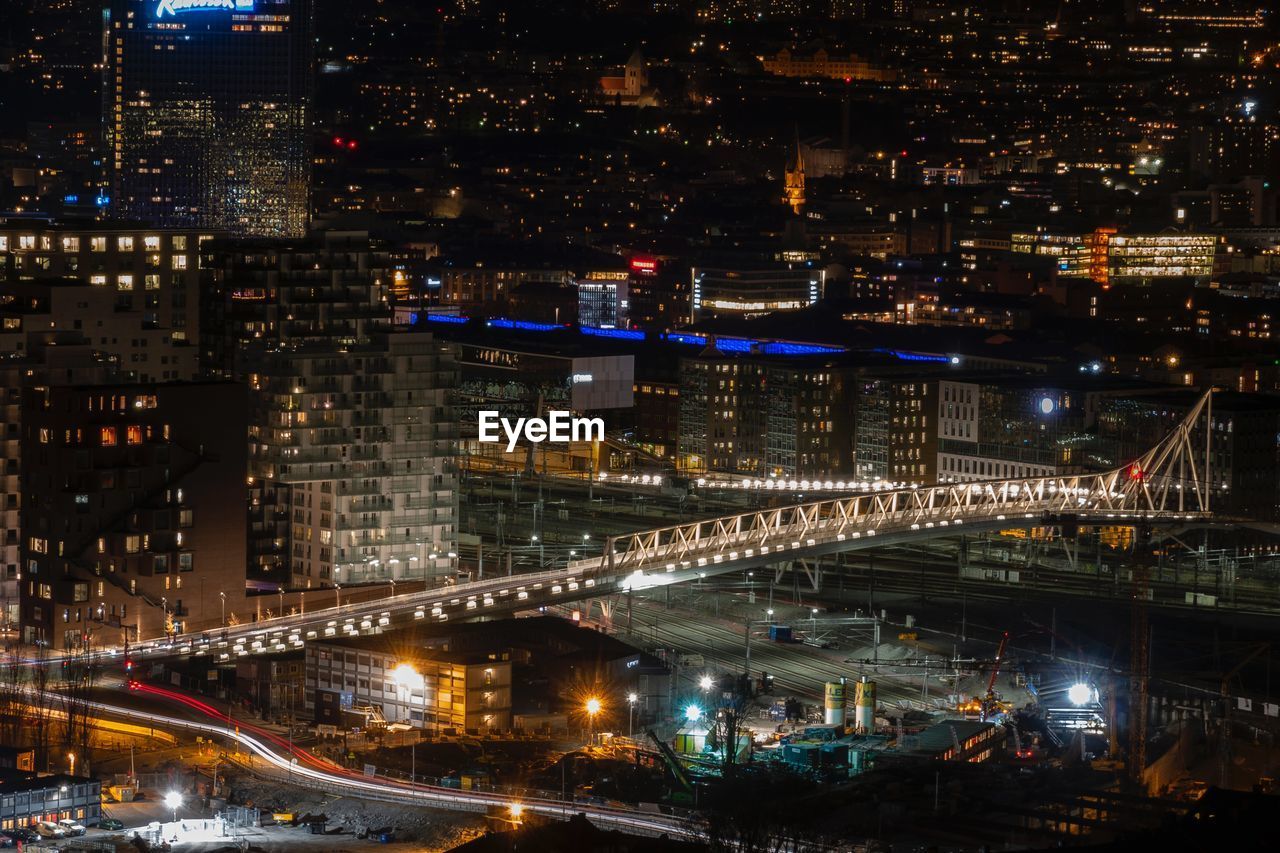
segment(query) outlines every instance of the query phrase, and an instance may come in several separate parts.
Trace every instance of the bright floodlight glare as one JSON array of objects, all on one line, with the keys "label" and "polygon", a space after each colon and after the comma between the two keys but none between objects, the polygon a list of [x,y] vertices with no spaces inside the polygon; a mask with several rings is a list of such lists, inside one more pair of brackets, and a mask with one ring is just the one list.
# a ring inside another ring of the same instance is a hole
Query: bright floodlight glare
[{"label": "bright floodlight glare", "polygon": [[589,715],[593,716],[599,713],[602,707],[600,700],[597,698],[589,698],[586,702],[585,708]]},{"label": "bright floodlight glare", "polygon": [[521,817],[523,809],[523,804],[516,802],[509,803],[509,811],[512,818],[517,819]]},{"label": "bright floodlight glare", "polygon": [[713,685],[713,681],[710,675],[703,675],[699,682],[701,689],[706,690],[710,689]]},{"label": "bright floodlight glare", "polygon": [[638,694],[634,692],[629,693],[627,698],[630,703],[635,703],[638,699]]},{"label": "bright floodlight glare", "polygon": [[686,707],[685,712],[686,719],[691,722],[695,721],[701,717],[702,713],[701,709],[696,704],[691,704]]},{"label": "bright floodlight glare", "polygon": [[164,802],[167,807],[171,809],[176,809],[181,805],[183,799],[181,794],[177,792],[172,791],[165,794]]},{"label": "bright floodlight glare", "polygon": [[1067,694],[1070,701],[1076,705],[1084,705],[1090,702],[1093,696],[1093,690],[1089,685],[1081,683],[1076,683],[1069,688]]}]

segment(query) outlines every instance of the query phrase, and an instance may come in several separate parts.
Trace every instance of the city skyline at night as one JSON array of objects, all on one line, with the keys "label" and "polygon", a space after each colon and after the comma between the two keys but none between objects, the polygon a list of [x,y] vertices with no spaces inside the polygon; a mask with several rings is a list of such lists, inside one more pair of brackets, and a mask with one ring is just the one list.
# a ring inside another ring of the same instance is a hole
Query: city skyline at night
[{"label": "city skyline at night", "polygon": [[203,853],[228,847],[346,852],[374,842],[417,850],[787,851],[1270,850],[1279,771],[1275,654],[1280,589],[1280,21],[1253,0],[7,0],[0,34],[0,845]]}]

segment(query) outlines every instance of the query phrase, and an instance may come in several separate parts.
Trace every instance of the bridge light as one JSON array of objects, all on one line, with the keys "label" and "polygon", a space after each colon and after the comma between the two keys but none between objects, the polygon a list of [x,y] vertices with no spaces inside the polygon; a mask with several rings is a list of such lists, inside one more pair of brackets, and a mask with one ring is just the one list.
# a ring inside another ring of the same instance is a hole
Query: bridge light
[{"label": "bridge light", "polygon": [[1089,685],[1082,683],[1077,683],[1070,686],[1067,693],[1068,698],[1074,705],[1081,706],[1089,703],[1093,700],[1094,694],[1093,690]]},{"label": "bridge light", "polygon": [[1146,473],[1138,462],[1134,462],[1129,466],[1128,473],[1130,479],[1137,481],[1141,481],[1145,478]]}]

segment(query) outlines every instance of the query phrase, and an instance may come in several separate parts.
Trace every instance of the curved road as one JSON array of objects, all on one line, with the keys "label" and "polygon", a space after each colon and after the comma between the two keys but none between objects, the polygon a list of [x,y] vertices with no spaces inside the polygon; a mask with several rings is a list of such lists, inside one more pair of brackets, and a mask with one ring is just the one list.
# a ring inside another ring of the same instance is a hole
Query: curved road
[{"label": "curved road", "polygon": [[511,815],[535,814],[562,820],[581,813],[601,827],[641,835],[696,839],[703,835],[692,821],[676,816],[538,798],[519,798],[509,795],[438,787],[358,774],[300,748],[274,732],[235,718],[195,697],[135,681],[129,687],[147,695],[179,703],[211,721],[203,722],[100,702],[85,703],[97,713],[171,730],[185,731],[234,740],[273,769],[281,781],[291,781],[331,793],[393,803],[472,812],[486,812],[492,808],[504,809]]}]

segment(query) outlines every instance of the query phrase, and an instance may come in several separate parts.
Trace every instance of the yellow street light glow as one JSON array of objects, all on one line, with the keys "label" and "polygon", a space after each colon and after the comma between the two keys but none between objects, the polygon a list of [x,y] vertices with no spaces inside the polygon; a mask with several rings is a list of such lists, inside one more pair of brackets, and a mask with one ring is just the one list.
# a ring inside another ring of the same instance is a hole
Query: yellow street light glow
[{"label": "yellow street light glow", "polygon": [[599,713],[602,709],[602,702],[597,698],[593,697],[586,700],[585,706],[586,712],[593,717]]},{"label": "yellow street light glow", "polygon": [[399,685],[409,688],[421,688],[424,684],[424,678],[422,674],[417,671],[415,667],[407,663],[399,663],[391,672],[392,680]]}]

